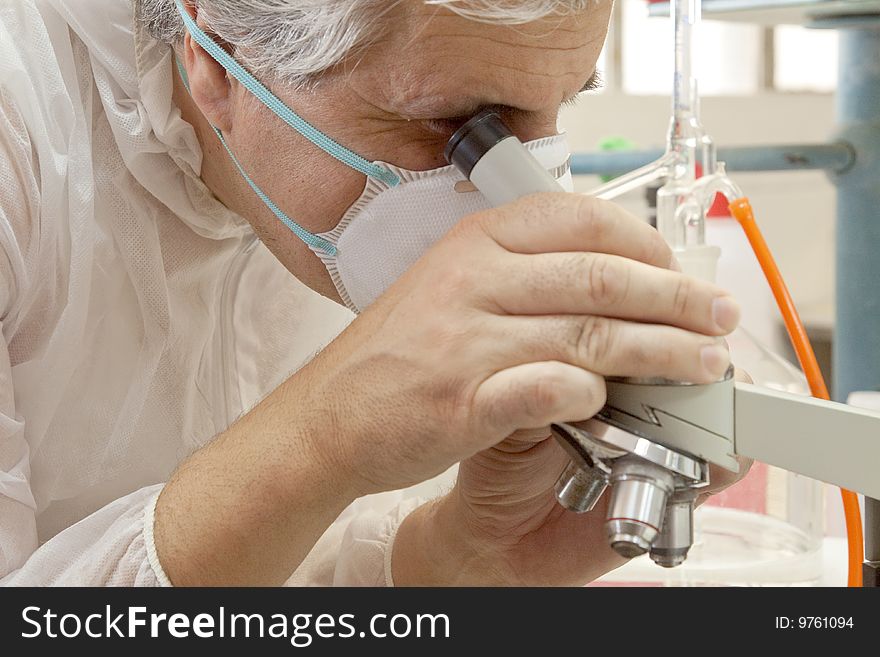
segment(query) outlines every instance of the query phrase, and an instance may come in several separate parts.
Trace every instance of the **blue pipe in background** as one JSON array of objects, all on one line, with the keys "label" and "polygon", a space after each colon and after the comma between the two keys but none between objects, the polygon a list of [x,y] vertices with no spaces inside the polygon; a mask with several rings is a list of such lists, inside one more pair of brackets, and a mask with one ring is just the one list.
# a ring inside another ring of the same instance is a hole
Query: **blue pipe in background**
[{"label": "blue pipe in background", "polygon": [[[832,177],[837,186],[836,271],[836,318],[834,346],[834,395],[839,400],[845,400],[850,392],[860,390],[880,390],[880,27],[857,29],[841,29],[837,110],[840,137],[856,146],[856,162],[848,171]],[[880,501],[865,498],[865,552],[864,577],[866,586],[877,586],[880,581]]]},{"label": "blue pipe in background", "polygon": [[[841,173],[855,164],[855,152],[852,145],[844,141],[830,144],[758,146],[718,148],[718,159],[726,163],[728,171],[754,171],[826,170]],[[663,153],[662,148],[642,151],[624,151],[589,153],[577,153],[572,156],[572,174],[577,175],[594,175],[615,176],[634,170],[659,158]]]},{"label": "blue pipe in background", "polygon": [[880,27],[841,30],[838,92],[836,98],[840,137],[856,147],[856,163],[843,174],[831,176],[837,187],[836,260],[837,264],[834,372],[834,396],[843,401],[850,392],[858,390],[880,390]]}]

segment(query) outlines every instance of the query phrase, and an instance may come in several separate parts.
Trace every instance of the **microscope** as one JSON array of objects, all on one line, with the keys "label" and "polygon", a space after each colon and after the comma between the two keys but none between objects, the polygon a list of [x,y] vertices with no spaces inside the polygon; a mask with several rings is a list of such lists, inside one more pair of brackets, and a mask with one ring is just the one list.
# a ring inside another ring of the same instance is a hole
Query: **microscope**
[{"label": "microscope", "polygon": [[[619,554],[629,559],[649,552],[651,560],[664,567],[676,567],[685,561],[693,541],[693,515],[696,498],[709,483],[710,464],[738,472],[737,456],[747,457],[880,499],[880,476],[875,472],[880,459],[880,414],[841,404],[735,382],[732,368],[722,380],[704,386],[665,380],[607,379],[607,405],[589,421],[553,424],[550,431],[572,460],[555,485],[558,503],[573,512],[588,513],[610,488],[606,525],[608,543]],[[472,118],[454,134],[446,146],[445,157],[496,207],[532,193],[562,191],[555,178],[539,164],[494,111],[485,111]]]}]

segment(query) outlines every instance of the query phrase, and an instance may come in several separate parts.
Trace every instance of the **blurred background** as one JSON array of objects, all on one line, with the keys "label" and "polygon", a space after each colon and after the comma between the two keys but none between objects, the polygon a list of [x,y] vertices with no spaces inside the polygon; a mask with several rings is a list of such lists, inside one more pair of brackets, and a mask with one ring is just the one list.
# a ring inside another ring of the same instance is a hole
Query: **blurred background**
[{"label": "blurred background", "polygon": [[[713,20],[705,13],[696,48],[696,71],[702,103],[702,122],[719,147],[795,143],[826,143],[833,135],[838,56],[838,32],[780,24],[770,26]],[[582,95],[577,105],[563,109],[560,126],[569,133],[573,151],[594,153],[607,148],[644,150],[663,147],[669,120],[673,68],[671,23],[669,17],[650,17],[646,0],[617,0],[610,35],[599,63],[603,87]],[[827,380],[831,380],[831,347],[834,307],[835,189],[823,171],[731,174],[751,200],[766,237],[805,320]],[[770,294],[750,253],[728,240],[739,238],[739,228],[720,217],[708,220],[708,240],[719,239],[723,250],[719,281],[738,296],[745,309],[743,324],[762,345],[795,362]],[[781,516],[791,513],[795,488],[778,472],[753,473],[729,503],[737,509],[757,507],[758,512]],[[838,489],[821,484],[818,500],[803,500],[804,506],[819,506],[820,533],[838,540],[826,541],[826,565],[821,583],[842,584],[844,522]],[[646,221],[651,212],[644,188],[617,200]],[[576,190],[586,192],[603,182],[596,175],[575,177]],[[638,572],[628,578],[640,581]]]}]

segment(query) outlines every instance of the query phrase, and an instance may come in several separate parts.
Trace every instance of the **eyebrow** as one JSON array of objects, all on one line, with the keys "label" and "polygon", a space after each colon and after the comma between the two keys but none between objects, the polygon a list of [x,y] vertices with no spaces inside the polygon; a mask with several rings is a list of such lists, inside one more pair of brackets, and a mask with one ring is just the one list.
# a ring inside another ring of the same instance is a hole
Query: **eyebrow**
[{"label": "eyebrow", "polygon": [[[437,111],[445,116],[434,118],[446,118],[451,119],[469,117],[485,110],[493,110],[503,113],[516,115],[528,114],[529,111],[512,105],[493,103],[482,103],[476,99],[457,105],[451,105]],[[560,107],[575,102],[581,93],[599,89],[603,84],[600,71],[596,68],[580,90],[560,102]]]}]

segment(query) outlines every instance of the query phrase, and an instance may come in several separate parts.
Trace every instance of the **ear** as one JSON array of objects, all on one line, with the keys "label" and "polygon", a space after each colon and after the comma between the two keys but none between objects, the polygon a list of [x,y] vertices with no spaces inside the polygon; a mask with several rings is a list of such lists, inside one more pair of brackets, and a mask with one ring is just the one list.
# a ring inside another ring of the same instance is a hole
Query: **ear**
[{"label": "ear", "polygon": [[[225,69],[193,39],[187,31],[183,44],[183,62],[188,74],[191,96],[207,120],[214,126],[222,131],[229,132],[232,124],[232,87]],[[211,33],[198,9],[197,0],[184,0],[183,5],[202,30],[217,40],[220,46],[226,48],[227,44],[219,40]]]}]

